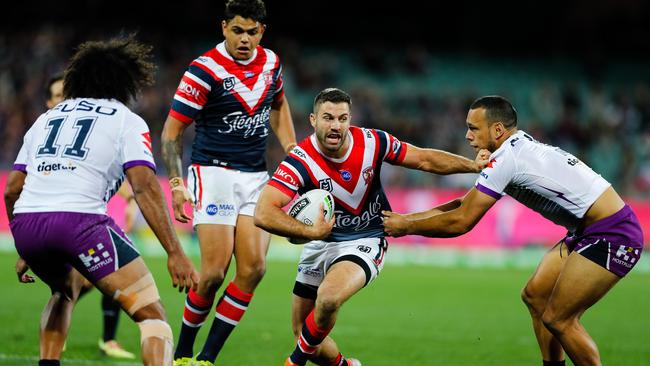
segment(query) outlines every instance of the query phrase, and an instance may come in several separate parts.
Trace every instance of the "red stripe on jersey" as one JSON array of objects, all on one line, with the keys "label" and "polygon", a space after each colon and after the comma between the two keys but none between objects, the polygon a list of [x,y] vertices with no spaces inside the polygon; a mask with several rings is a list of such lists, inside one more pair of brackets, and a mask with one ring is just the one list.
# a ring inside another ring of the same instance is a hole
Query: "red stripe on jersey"
[{"label": "red stripe on jersey", "polygon": [[386,158],[383,160],[390,162],[394,164],[398,164],[402,162],[405,156],[406,152],[406,144],[402,142],[392,135],[385,132],[388,138],[388,144],[386,148],[387,150]]},{"label": "red stripe on jersey", "polygon": [[[215,47],[206,53],[206,56],[211,57],[229,73],[236,77],[250,90],[252,90],[255,84],[262,73],[263,68],[267,60],[267,55],[263,47],[257,46],[256,50],[257,52],[256,58],[251,62],[245,65],[232,60],[224,56]],[[246,73],[250,73],[250,72],[254,73],[254,77],[246,77]]]},{"label": "red stripe on jersey", "polygon": [[288,163],[282,162],[278,167],[272,176],[279,181],[284,182],[293,187],[300,187],[300,178],[291,168],[287,167]]},{"label": "red stripe on jersey", "polygon": [[[338,163],[332,161],[322,156],[313,144],[312,139],[307,139],[310,141],[302,146],[308,154],[328,176],[347,191],[351,193],[353,192],[361,175],[361,166],[363,163],[365,148],[365,143],[362,129],[350,128],[351,137],[354,141],[350,154],[344,162]],[[351,180],[345,181],[342,177],[342,171],[346,171],[351,174]]]},{"label": "red stripe on jersey", "polygon": [[[344,163],[337,164],[323,157],[313,146],[310,138],[303,140],[299,145],[326,174],[340,186],[350,193],[353,193],[356,183],[362,177],[361,164],[362,166],[365,150],[365,143],[364,130],[360,128],[351,127],[352,138],[354,139],[353,150]],[[366,200],[370,192],[369,185],[364,187],[364,193],[357,207],[353,207],[339,199],[334,194],[335,203],[342,206],[350,212],[356,215],[360,214],[364,206]],[[290,155],[300,162],[306,170],[313,185],[319,187],[319,182],[308,164],[301,158],[292,152]],[[379,147],[379,141],[376,140],[375,147],[375,151],[372,152],[373,156],[373,162],[371,167],[374,171],[377,163],[377,158]],[[351,173],[353,178],[348,182],[343,181],[340,171],[344,169]],[[331,164],[334,168],[330,167]],[[377,138],[375,134],[374,138]]]},{"label": "red stripe on jersey", "polygon": [[268,183],[268,185],[275,187],[290,198],[293,198],[297,192],[292,190],[283,184],[277,181],[272,178]]},{"label": "red stripe on jersey", "polygon": [[[205,56],[212,58],[215,62],[221,66],[230,74],[234,76],[250,90],[252,91],[256,82],[262,74],[263,68],[267,59],[267,54],[263,47],[257,46],[257,58],[247,65],[240,64],[224,56],[215,48],[207,52]],[[265,89],[261,94],[256,104],[251,108],[241,95],[234,88],[229,91],[240,103],[249,115],[253,115],[256,110],[261,106],[267,95],[270,89],[272,82],[265,82]],[[276,62],[273,69],[267,71],[270,73],[279,66],[279,58],[276,56]],[[247,78],[245,74],[249,72],[255,73],[253,77]],[[215,77],[214,72],[210,72],[211,75],[214,75],[216,80],[222,80]]]},{"label": "red stripe on jersey", "polygon": [[207,101],[209,92],[208,88],[205,87],[189,77],[184,74],[177,89],[175,94],[183,98],[201,106],[204,106]]},{"label": "red stripe on jersey", "polygon": [[191,124],[193,121],[193,119],[178,112],[172,109],[171,109],[168,115],[173,118],[182,122],[183,123],[187,124]]}]

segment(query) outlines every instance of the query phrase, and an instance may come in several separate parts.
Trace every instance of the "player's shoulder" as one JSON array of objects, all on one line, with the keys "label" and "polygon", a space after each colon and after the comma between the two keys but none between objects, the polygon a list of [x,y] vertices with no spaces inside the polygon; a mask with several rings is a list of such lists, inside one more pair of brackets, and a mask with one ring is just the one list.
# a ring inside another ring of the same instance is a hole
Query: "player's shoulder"
[{"label": "player's shoulder", "polygon": [[280,59],[279,55],[272,50],[271,49],[260,46],[258,46],[258,52],[262,52],[267,56],[267,60],[269,58],[273,58],[279,61]]},{"label": "player's shoulder", "polygon": [[313,148],[311,140],[312,134],[299,142],[290,152],[288,156],[290,158],[297,159],[303,161],[307,160],[307,155],[313,155]]}]

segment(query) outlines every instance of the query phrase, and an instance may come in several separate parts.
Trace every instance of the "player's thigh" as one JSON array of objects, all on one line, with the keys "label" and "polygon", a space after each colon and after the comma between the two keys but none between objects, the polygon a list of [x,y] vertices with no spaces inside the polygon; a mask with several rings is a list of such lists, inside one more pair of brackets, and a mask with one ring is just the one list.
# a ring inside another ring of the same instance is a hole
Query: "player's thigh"
[{"label": "player's thigh", "polygon": [[549,317],[555,320],[561,320],[579,316],[600,299],[621,279],[618,276],[576,252],[572,252],[568,258],[557,280],[547,304],[545,316]]},{"label": "player's thigh", "polygon": [[244,215],[239,215],[235,232],[235,245],[234,252],[237,262],[238,269],[240,266],[251,265],[257,267],[264,265],[269,246],[270,236],[267,232],[254,225],[254,216]]},{"label": "player's thigh", "polygon": [[201,224],[196,226],[197,235],[198,237],[201,255],[201,271],[204,272],[214,270],[225,271],[229,266],[233,252],[234,244],[234,234],[235,230],[234,226],[229,225],[209,224]]},{"label": "player's thigh", "polygon": [[564,243],[564,241],[560,241],[544,255],[533,274],[527,283],[524,292],[524,296],[532,299],[536,298],[541,299],[547,299],[552,292],[559,275],[569,255],[567,247]]},{"label": "player's thigh", "polygon": [[344,260],[335,263],[330,267],[325,275],[323,280],[318,289],[317,300],[332,301],[339,305],[343,303],[360,290],[366,285],[366,273],[363,268],[356,263],[348,260]]}]

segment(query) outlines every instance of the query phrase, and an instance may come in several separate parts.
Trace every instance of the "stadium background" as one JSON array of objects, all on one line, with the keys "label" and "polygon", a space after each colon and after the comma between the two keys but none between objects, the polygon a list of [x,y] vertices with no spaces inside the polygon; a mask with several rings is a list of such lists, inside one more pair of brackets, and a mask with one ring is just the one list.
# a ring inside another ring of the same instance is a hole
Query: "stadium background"
[{"label": "stadium background", "polygon": [[[535,2],[510,5],[492,2],[396,3],[334,1],[323,2],[267,1],[268,29],[261,44],[278,52],[285,67],[286,88],[299,138],[309,135],[308,117],[313,96],[324,87],[337,86],[352,93],[354,121],[359,125],[383,129],[410,143],[473,155],[464,140],[466,110],[473,99],[483,94],[500,94],[510,99],[518,109],[521,127],[539,139],[574,153],[610,181],[634,206],[650,236],[650,38],[650,4],[639,0],[605,1]],[[343,348],[371,365],[388,365],[397,360],[417,365],[534,364],[540,360],[526,311],[517,294],[546,248],[564,232],[511,200],[503,199],[473,232],[457,239],[427,240],[415,237],[392,243],[387,267],[379,280],[345,307],[335,334]],[[80,3],[72,1],[6,4],[0,39],[0,172],[10,169],[25,131],[44,109],[44,84],[51,75],[61,71],[80,42],[137,31],[139,39],[153,44],[158,70],[156,82],[133,107],[149,123],[157,150],[161,128],[181,74],[193,58],[222,40],[218,23],[224,7],[222,1],[138,2],[93,0]],[[276,237],[271,245],[269,271],[250,312],[223,352],[225,364],[278,364],[291,347],[289,320],[290,290],[299,249]],[[625,306],[647,303],[650,261],[644,257],[636,270],[585,318],[608,365],[649,365],[650,351],[643,340],[650,315]],[[42,284],[19,286],[12,271],[15,255],[3,207],[0,211],[0,283],[8,301],[0,310],[1,327],[0,366],[32,363],[38,353],[36,337],[38,316],[47,294]],[[475,180],[474,174],[440,177],[397,168],[384,170],[382,178],[396,211],[420,210],[463,193]],[[100,318],[97,298],[79,303],[70,337],[69,364],[109,364],[95,350]],[[156,242],[141,220],[133,237],[152,264],[175,332],[178,328],[183,297],[172,292]],[[130,349],[137,349],[137,329],[123,319],[119,337],[126,339]],[[197,255],[197,245],[187,225],[178,230],[189,252]],[[269,170],[281,160],[283,154],[272,137],[269,146]],[[111,211],[120,222],[122,203],[118,197],[111,202]],[[186,133],[184,158],[189,158],[193,133]],[[162,184],[166,182],[163,164],[157,160]],[[6,174],[0,173],[1,188]]]}]

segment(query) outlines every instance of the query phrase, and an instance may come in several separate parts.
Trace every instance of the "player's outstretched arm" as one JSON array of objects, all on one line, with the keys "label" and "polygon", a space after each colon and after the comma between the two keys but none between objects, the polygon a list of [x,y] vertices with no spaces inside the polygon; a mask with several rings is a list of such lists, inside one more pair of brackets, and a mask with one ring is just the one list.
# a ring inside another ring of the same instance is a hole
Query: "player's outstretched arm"
[{"label": "player's outstretched arm", "polygon": [[147,166],[135,166],[126,170],[126,174],[133,191],[137,203],[145,219],[159,240],[168,255],[168,269],[172,278],[174,287],[178,287],[180,291],[188,292],[190,288],[195,289],[199,281],[199,277],[192,263],[184,252],[173,228],[159,182],[153,171]]},{"label": "player's outstretched arm", "polygon": [[161,140],[163,161],[168,173],[169,180],[172,191],[172,205],[175,219],[180,222],[187,223],[192,219],[185,211],[184,204],[187,202],[194,206],[190,193],[184,185],[182,171],[182,153],[183,149],[182,140],[183,134],[188,125],[175,118],[168,116],[163,128]]},{"label": "player's outstretched arm", "polygon": [[413,219],[408,219],[406,215],[402,215],[387,211],[383,211],[385,232],[391,236],[397,237],[407,235],[420,235],[430,237],[455,237],[470,231],[496,201],[496,199],[474,188],[465,195],[457,208],[433,216]]},{"label": "player's outstretched arm", "polygon": [[9,173],[7,178],[6,185],[4,193],[4,198],[7,216],[10,222],[13,218],[13,214],[15,202],[17,201],[23,189],[24,184],[27,174],[24,172],[18,170],[14,170]]},{"label": "player's outstretched arm", "polygon": [[273,186],[267,185],[262,192],[256,206],[255,215],[255,225],[271,233],[285,237],[302,238],[312,240],[318,240],[326,238],[330,234],[335,222],[334,216],[327,223],[324,219],[324,215],[319,215],[313,226],[308,226],[285,213],[282,208],[290,202],[291,198]]},{"label": "player's outstretched arm", "polygon": [[411,220],[416,220],[423,219],[449,211],[455,209],[459,207],[461,203],[463,198],[461,197],[432,208],[428,210],[421,212],[412,213],[403,215],[406,219]]},{"label": "player's outstretched arm", "polygon": [[407,150],[401,165],[412,169],[416,169],[433,173],[438,174],[471,173],[478,173],[487,165],[489,156],[488,150],[481,150],[474,161],[459,155],[441,150],[424,148],[420,148],[408,143]]},{"label": "player's outstretched arm", "polygon": [[281,98],[273,102],[270,118],[270,124],[284,151],[288,154],[296,145],[296,139],[295,132],[288,101],[283,95]]}]

